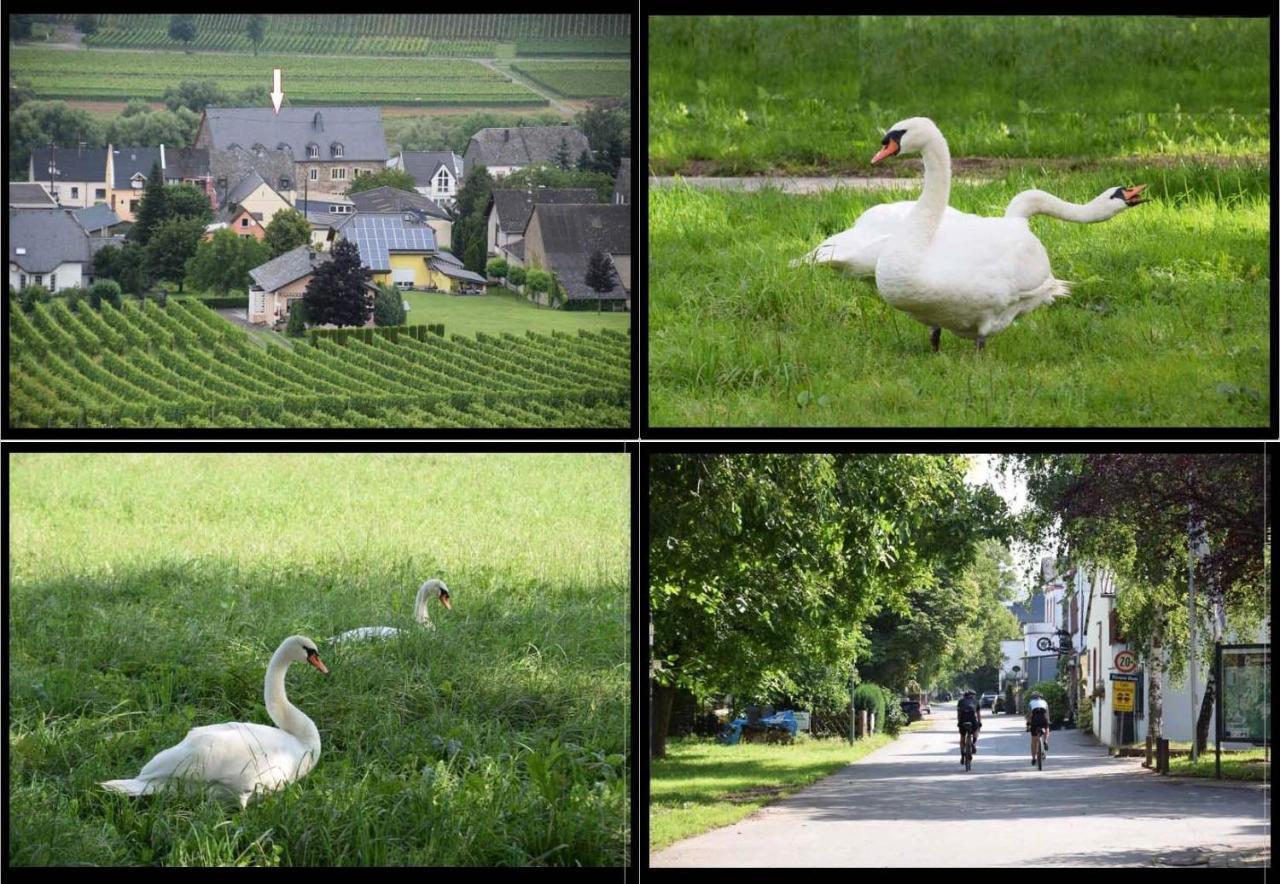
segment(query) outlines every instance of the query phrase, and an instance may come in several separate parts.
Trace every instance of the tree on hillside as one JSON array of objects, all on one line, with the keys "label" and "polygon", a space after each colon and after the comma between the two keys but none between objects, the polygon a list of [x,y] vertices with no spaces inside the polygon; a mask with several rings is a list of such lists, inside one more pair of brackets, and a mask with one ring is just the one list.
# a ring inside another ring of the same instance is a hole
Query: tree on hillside
[{"label": "tree on hillside", "polygon": [[609,258],[601,250],[595,250],[590,254],[584,278],[584,282],[595,291],[602,293],[612,290],[616,284],[616,279],[613,265]]},{"label": "tree on hillside", "polygon": [[153,277],[176,283],[182,293],[188,261],[195,256],[204,232],[205,223],[198,219],[179,217],[169,217],[158,223],[152,232],[146,247],[148,269]]},{"label": "tree on hillside", "polygon": [[162,99],[169,110],[175,111],[180,107],[185,107],[198,114],[205,110],[210,105],[220,106],[228,104],[227,95],[215,80],[183,80],[176,86],[167,86]]},{"label": "tree on hillside", "polygon": [[126,242],[122,248],[116,265],[114,278],[124,292],[140,296],[144,294],[150,286],[152,282],[148,266],[146,249],[135,242]]},{"label": "tree on hillside", "polygon": [[373,297],[364,284],[372,277],[372,273],[361,265],[358,247],[348,239],[338,239],[331,252],[332,260],[320,265],[307,286],[304,296],[309,321],[316,324],[331,323],[340,326],[363,326],[369,319],[373,309]]},{"label": "tree on hillside", "polygon": [[267,21],[266,16],[258,14],[250,16],[246,26],[246,32],[254,48],[254,56],[258,54],[259,46],[265,35]]},{"label": "tree on hillside", "polygon": [[375,173],[356,177],[348,187],[347,193],[351,194],[374,189],[383,186],[387,186],[409,192],[415,192],[415,179],[407,172],[392,168],[385,168]]},{"label": "tree on hillside", "polygon": [[86,36],[92,36],[98,32],[98,27],[97,16],[92,14],[82,14],[77,17],[76,22],[76,29],[82,34]]},{"label": "tree on hillside", "polygon": [[115,144],[164,144],[168,147],[178,148],[192,145],[200,116],[182,106],[177,111],[153,110],[145,106],[140,111],[122,115],[107,123],[105,140]]},{"label": "tree on hillside", "polygon": [[310,224],[302,213],[293,208],[277,212],[266,227],[264,240],[273,258],[309,242],[311,235]]},{"label": "tree on hillside", "polygon": [[[258,83],[247,87],[236,94],[234,101],[237,106],[253,107],[270,105],[270,92],[266,85]],[[282,107],[291,106],[287,96],[282,102]]]},{"label": "tree on hillside", "polygon": [[286,328],[286,335],[291,337],[300,338],[305,336],[307,320],[306,307],[304,299],[292,299],[289,304],[288,311],[288,318]]},{"label": "tree on hillside", "polygon": [[194,15],[172,15],[167,33],[170,39],[183,43],[185,49],[189,52],[189,45],[196,38],[197,30]]},{"label": "tree on hillside", "polygon": [[203,227],[213,222],[213,213],[209,198],[198,186],[190,183],[165,184],[165,219],[178,218],[199,221]]},{"label": "tree on hillside", "polygon": [[575,115],[574,122],[578,129],[586,136],[595,156],[596,170],[615,177],[620,159],[630,155],[630,111],[626,103],[613,106],[596,105]]},{"label": "tree on hillside", "polygon": [[9,31],[10,39],[16,41],[29,40],[32,36],[32,28],[33,16],[29,15],[15,15],[8,16],[9,22]]},{"label": "tree on hillside", "polygon": [[487,231],[484,213],[492,192],[493,180],[485,166],[477,165],[469,171],[456,195],[452,233],[452,246],[455,254],[462,259],[466,268],[478,273],[483,273],[487,254]]},{"label": "tree on hillside", "polygon": [[126,103],[125,107],[120,114],[121,117],[132,117],[137,115],[150,113],[151,109],[149,105],[145,100],[138,98],[131,98]]},{"label": "tree on hillside", "polygon": [[569,154],[569,149],[566,136],[562,136],[554,158],[555,165],[560,169],[566,171],[571,168],[571,162]]},{"label": "tree on hillside", "polygon": [[406,316],[401,292],[393,286],[387,285],[381,285],[375,299],[373,316],[376,326],[396,326],[405,324]]},{"label": "tree on hillside", "polygon": [[581,152],[574,168],[579,172],[587,172],[594,171],[594,163],[587,149],[585,147]]},{"label": "tree on hillside", "polygon": [[146,245],[155,226],[167,216],[165,186],[158,158],[153,163],[148,175],[133,227],[127,233],[127,239],[142,246]]},{"label": "tree on hillside", "polygon": [[252,281],[248,271],[270,260],[270,253],[266,246],[252,237],[239,237],[232,230],[220,229],[208,240],[202,241],[187,266],[187,280],[195,289],[212,290],[224,295],[232,291],[241,292],[247,290]]},{"label": "tree on hillside", "polygon": [[[17,97],[11,90],[11,101],[18,97],[20,105],[8,118],[7,133],[10,152],[9,174],[11,180],[26,180],[32,149],[48,146],[51,142],[58,145],[74,145],[81,141],[95,148],[105,146],[103,126],[95,121],[87,111],[71,109],[64,101],[39,101],[22,99],[20,89]],[[47,173],[47,169],[36,169],[35,173],[37,180]]]}]

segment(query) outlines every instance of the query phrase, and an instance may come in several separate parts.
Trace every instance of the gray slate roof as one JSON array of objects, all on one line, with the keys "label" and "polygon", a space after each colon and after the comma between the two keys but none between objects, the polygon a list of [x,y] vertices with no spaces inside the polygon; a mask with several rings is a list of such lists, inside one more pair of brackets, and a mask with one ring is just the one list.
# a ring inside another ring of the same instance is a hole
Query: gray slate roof
[{"label": "gray slate roof", "polygon": [[628,297],[618,281],[608,293],[598,293],[584,282],[589,255],[596,249],[608,255],[631,254],[631,208],[624,205],[538,205],[534,209],[548,263],[559,279],[570,299],[618,299]]},{"label": "gray slate roof", "polygon": [[495,166],[525,166],[541,163],[553,164],[559,149],[562,138],[567,142],[569,162],[576,162],[583,149],[589,150],[589,140],[576,128],[569,126],[542,126],[538,127],[494,128],[482,129],[473,135],[464,154],[465,167],[472,170],[476,165]]},{"label": "gray slate roof", "polygon": [[114,188],[120,189],[129,188],[132,177],[136,174],[140,174],[145,178],[149,176],[153,165],[160,161],[160,148],[144,147],[121,147],[113,149]]},{"label": "gray slate roof", "polygon": [[414,178],[417,187],[428,187],[442,165],[447,167],[449,171],[459,183],[464,177],[464,162],[462,157],[450,151],[401,151],[401,160],[404,170]]},{"label": "gray slate roof", "polygon": [[450,216],[434,201],[419,193],[400,190],[389,186],[383,186],[369,190],[348,194],[348,198],[358,212],[377,213],[392,213],[415,209],[432,217],[450,220]]},{"label": "gray slate roof", "polygon": [[120,217],[104,204],[99,204],[91,207],[76,210],[72,213],[74,218],[86,231],[91,233],[121,223]]},{"label": "gray slate roof", "polygon": [[619,170],[615,182],[615,202],[617,196],[621,195],[623,204],[631,204],[631,173],[632,171],[630,158],[623,158],[620,162]]},{"label": "gray slate roof", "polygon": [[203,123],[214,148],[227,150],[233,143],[250,152],[255,144],[260,144],[268,150],[274,150],[285,144],[290,148],[296,161],[306,161],[308,143],[315,143],[319,149],[318,161],[332,160],[331,145],[338,142],[343,148],[343,160],[374,161],[385,162],[388,157],[385,137],[379,107],[282,107],[277,115],[271,107],[242,107],[222,108],[207,107]]},{"label": "gray slate roof", "polygon": [[328,253],[314,252],[310,246],[302,245],[248,271],[250,275],[261,289],[268,292],[272,292],[313,272],[321,265],[333,259]]},{"label": "gray slate roof", "polygon": [[337,202],[345,203],[349,201],[345,197],[335,200],[318,198],[309,200],[299,199],[295,201],[294,208],[303,213],[309,222],[315,226],[340,228],[347,223],[354,217],[354,213],[343,213],[337,214],[330,212],[329,206]]},{"label": "gray slate roof", "polygon": [[8,182],[8,205],[12,208],[56,208],[57,204],[45,189],[39,183],[15,182]]},{"label": "gray slate roof", "polygon": [[439,261],[433,259],[430,263],[431,266],[446,276],[453,278],[480,283],[482,284],[488,282],[484,277],[453,263]]},{"label": "gray slate roof", "polygon": [[225,198],[224,205],[238,204],[260,186],[266,183],[262,177],[255,171],[248,174],[231,187]]},{"label": "gray slate roof", "polygon": [[[63,262],[88,262],[90,255],[90,238],[83,228],[75,221],[69,210],[29,209],[10,208],[8,215],[9,260],[29,274],[42,274],[52,272]],[[25,254],[18,254],[19,247],[25,249]]]},{"label": "gray slate roof", "polygon": [[[78,148],[54,148],[52,154],[55,161],[56,171],[53,177],[54,182],[63,181],[106,182],[106,151],[104,147],[86,147],[82,150]],[[48,182],[50,177],[48,169],[51,152],[47,147],[33,148],[31,171],[35,180]]]},{"label": "gray slate roof", "polygon": [[525,230],[534,205],[542,203],[567,204],[598,203],[597,192],[591,188],[538,188],[529,190],[511,189],[494,189],[491,194],[489,211],[496,207],[502,232],[510,234],[520,234]]},{"label": "gray slate roof", "polygon": [[209,152],[207,148],[197,148],[193,147],[177,148],[166,146],[164,151],[165,159],[165,177],[170,178],[200,178],[211,177]]}]

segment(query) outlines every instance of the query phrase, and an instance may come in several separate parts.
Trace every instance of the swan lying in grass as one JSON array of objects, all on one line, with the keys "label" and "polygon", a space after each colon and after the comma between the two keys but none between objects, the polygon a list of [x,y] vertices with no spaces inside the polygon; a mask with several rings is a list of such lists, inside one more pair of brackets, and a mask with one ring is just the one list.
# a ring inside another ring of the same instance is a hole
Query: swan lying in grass
[{"label": "swan lying in grass", "polygon": [[182,742],[155,755],[135,778],[101,782],[103,788],[132,796],[147,795],[178,783],[211,786],[238,800],[242,808],[254,797],[282,787],[307,775],[319,758],[322,743],[314,722],[289,702],[285,690],[285,672],[291,663],[305,661],[326,675],[330,672],[319,658],[314,641],[296,634],[284,640],[273,655],[264,679],[264,698],[267,711],[276,728],[254,723],[231,722],[191,729]]},{"label": "swan lying in grass", "polygon": [[[436,591],[440,602],[447,609],[451,610],[450,594],[444,582],[437,579],[430,579],[423,583],[418,590],[415,603],[415,618],[425,629],[434,629],[434,625],[429,616],[428,601],[432,591]],[[396,628],[384,627],[364,627],[345,631],[331,640],[336,643],[390,638],[400,634],[401,630]]]},{"label": "swan lying in grass", "polygon": [[997,218],[972,216],[957,224],[943,224],[950,189],[951,167],[947,143],[935,124],[925,117],[902,119],[883,136],[882,148],[872,159],[872,164],[903,152],[921,152],[924,163],[924,187],[919,199],[883,244],[875,265],[876,288],[887,303],[929,327],[932,348],[937,351],[942,327],[974,341],[981,351],[988,336],[1003,330],[1021,314],[1069,294],[1070,284],[1054,277],[1046,250],[1029,228],[1027,213],[1045,200],[1032,196],[1012,207],[1019,213]]},{"label": "swan lying in grass", "polygon": [[[879,255],[885,244],[898,229],[916,203],[911,200],[874,205],[860,215],[853,227],[832,235],[804,257],[790,262],[793,267],[805,264],[828,265],[851,276],[873,277]],[[1126,209],[1147,201],[1139,198],[1146,184],[1128,188],[1117,186],[1109,187],[1088,203],[1078,204],[1067,202],[1042,190],[1028,190],[1015,195],[1006,209],[1004,218],[1027,218],[1040,214],[1077,223],[1094,223],[1109,220]],[[963,224],[981,217],[946,206],[942,220],[942,230],[949,232],[954,225]]]}]

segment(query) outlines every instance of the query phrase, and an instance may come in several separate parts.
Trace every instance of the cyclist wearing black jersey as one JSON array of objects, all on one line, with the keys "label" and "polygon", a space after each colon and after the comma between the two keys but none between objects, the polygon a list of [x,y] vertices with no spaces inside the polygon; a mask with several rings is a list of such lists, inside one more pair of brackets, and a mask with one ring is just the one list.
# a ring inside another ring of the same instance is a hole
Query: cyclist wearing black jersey
[{"label": "cyclist wearing black jersey", "polygon": [[980,706],[973,690],[966,690],[957,705],[958,725],[961,743],[960,744],[963,764],[964,737],[967,729],[972,729],[974,736],[973,750],[976,755],[976,742],[982,725],[981,721]]}]

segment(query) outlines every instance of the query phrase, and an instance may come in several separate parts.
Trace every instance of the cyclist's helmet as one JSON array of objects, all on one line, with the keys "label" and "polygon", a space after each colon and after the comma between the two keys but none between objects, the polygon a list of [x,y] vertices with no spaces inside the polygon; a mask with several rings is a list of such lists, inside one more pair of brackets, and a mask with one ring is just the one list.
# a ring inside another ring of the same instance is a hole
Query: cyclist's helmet
[{"label": "cyclist's helmet", "polygon": [[1043,699],[1042,694],[1038,691],[1036,691],[1031,694],[1031,699]]},{"label": "cyclist's helmet", "polygon": [[963,696],[968,698],[976,696],[974,690],[966,690],[963,695]]}]

